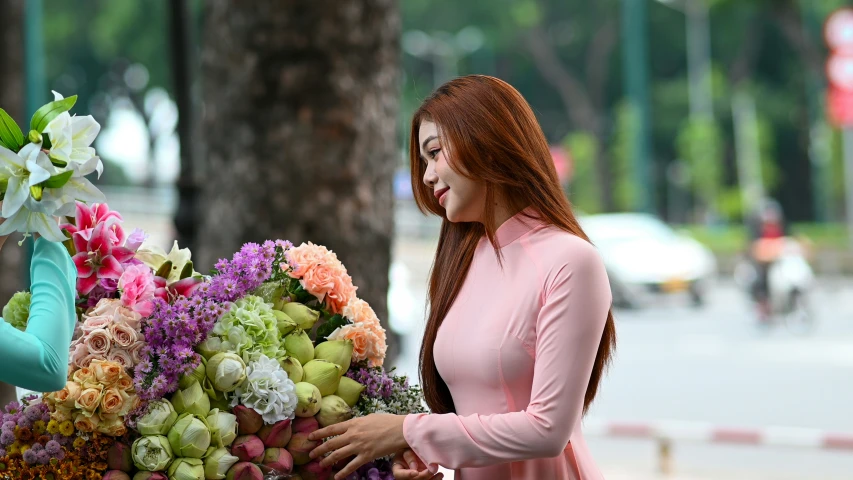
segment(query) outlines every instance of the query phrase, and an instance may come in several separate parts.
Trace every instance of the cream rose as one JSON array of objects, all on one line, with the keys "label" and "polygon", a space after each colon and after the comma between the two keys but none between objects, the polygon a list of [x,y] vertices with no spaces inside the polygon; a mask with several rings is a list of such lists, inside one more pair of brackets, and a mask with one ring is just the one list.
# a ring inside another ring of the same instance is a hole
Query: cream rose
[{"label": "cream rose", "polygon": [[125,409],[125,403],[128,402],[129,398],[128,394],[116,387],[112,387],[104,391],[101,401],[101,412],[108,414],[117,414]]},{"label": "cream rose", "polygon": [[70,408],[74,407],[76,401],[79,397],[82,391],[81,385],[73,381],[69,381],[63,389],[52,394],[52,397],[57,406],[60,406]]},{"label": "cream rose", "polygon": [[101,355],[106,355],[112,345],[112,336],[107,330],[99,329],[86,334],[83,338],[83,342],[86,346],[90,354]]},{"label": "cream rose", "polygon": [[98,415],[92,414],[88,415],[84,412],[80,412],[74,416],[74,427],[79,431],[86,433],[94,432],[100,424],[100,419]]},{"label": "cream rose", "polygon": [[99,406],[103,392],[101,388],[92,387],[84,389],[76,400],[75,403],[75,408],[81,409],[91,413]]},{"label": "cream rose", "polygon": [[112,336],[114,344],[123,348],[128,348],[138,340],[138,335],[137,331],[126,324],[122,322],[115,322],[110,324],[107,329]]},{"label": "cream rose", "polygon": [[123,367],[115,362],[100,360],[96,360],[91,363],[90,367],[94,374],[97,381],[101,383],[105,388],[113,385],[118,381],[119,377],[123,372]]}]

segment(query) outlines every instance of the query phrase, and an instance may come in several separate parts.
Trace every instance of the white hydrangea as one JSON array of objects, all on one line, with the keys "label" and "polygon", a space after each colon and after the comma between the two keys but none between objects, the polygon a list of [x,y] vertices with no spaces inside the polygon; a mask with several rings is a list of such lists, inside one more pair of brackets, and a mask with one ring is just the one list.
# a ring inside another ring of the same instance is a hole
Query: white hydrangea
[{"label": "white hydrangea", "polygon": [[249,363],[247,367],[247,378],[235,392],[231,404],[232,408],[239,404],[255,410],[260,414],[266,424],[272,424],[282,420],[294,418],[294,414],[298,401],[295,390],[295,384],[281,367],[277,361],[261,354],[258,359]]}]

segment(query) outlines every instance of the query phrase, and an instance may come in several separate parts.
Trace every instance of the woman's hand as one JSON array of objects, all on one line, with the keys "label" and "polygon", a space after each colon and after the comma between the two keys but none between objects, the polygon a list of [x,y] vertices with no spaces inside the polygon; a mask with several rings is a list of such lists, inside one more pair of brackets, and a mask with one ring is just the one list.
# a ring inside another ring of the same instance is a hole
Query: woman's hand
[{"label": "woman's hand", "polygon": [[332,425],[314,432],[309,435],[309,440],[318,440],[335,436],[317,447],[309,454],[312,459],[318,458],[329,453],[320,463],[327,468],[341,461],[354,457],[341,471],[336,474],[335,480],[341,480],[355,471],[361,466],[377,458],[391,455],[408,447],[403,434],[403,424],[405,416],[401,415],[381,414],[373,414]]},{"label": "woman's hand", "polygon": [[395,480],[440,480],[444,478],[442,473],[433,474],[428,469],[412,450],[407,448],[395,455],[392,461],[392,470]]}]

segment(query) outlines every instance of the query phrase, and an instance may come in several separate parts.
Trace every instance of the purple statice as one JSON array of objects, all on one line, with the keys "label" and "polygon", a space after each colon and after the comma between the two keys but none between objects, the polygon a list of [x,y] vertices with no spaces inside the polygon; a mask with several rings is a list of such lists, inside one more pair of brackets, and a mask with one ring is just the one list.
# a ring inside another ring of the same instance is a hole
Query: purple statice
[{"label": "purple statice", "polygon": [[220,259],[215,266],[217,273],[210,281],[205,293],[210,298],[218,303],[233,302],[245,296],[256,289],[273,274],[273,265],[277,255],[278,242],[267,241],[262,245],[247,242],[233,257],[231,261]]},{"label": "purple statice", "polygon": [[345,375],[366,387],[354,409],[355,416],[362,416],[374,413],[387,413],[399,415],[424,412],[422,392],[419,387],[411,387],[406,376],[393,375],[393,369],[387,373],[382,367],[369,367],[362,363],[353,366]]}]

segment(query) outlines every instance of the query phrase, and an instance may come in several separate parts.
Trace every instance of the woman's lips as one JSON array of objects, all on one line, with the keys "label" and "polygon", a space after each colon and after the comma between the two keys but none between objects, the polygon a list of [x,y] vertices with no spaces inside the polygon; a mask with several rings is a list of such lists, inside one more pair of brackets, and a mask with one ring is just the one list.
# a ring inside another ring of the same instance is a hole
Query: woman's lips
[{"label": "woman's lips", "polygon": [[443,208],[447,194],[449,190],[449,186],[434,192],[434,194],[438,199],[439,203]]}]

